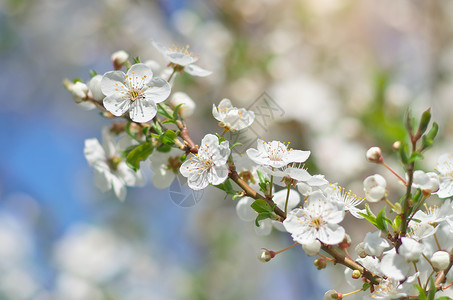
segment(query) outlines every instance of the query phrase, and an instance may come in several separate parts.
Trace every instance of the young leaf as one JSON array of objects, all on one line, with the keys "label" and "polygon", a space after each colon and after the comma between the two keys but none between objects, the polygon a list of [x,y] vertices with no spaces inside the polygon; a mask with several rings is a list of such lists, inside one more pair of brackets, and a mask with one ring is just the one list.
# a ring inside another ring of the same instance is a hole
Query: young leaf
[{"label": "young leaf", "polygon": [[148,156],[152,153],[153,149],[153,148],[151,144],[152,143],[146,142],[137,146],[127,154],[126,159],[126,164],[135,171],[139,170],[140,168],[140,162],[148,158]]},{"label": "young leaf", "polygon": [[[266,202],[265,200],[261,199],[256,199],[251,205],[252,208],[258,213],[272,212],[273,214],[273,207]],[[274,205],[275,207],[275,204]]]},{"label": "young leaf", "polygon": [[224,183],[214,186],[226,192],[226,194],[236,195],[237,193],[234,189],[229,178],[227,178],[227,179]]},{"label": "young leaf", "polygon": [[389,232],[388,231],[387,226],[387,222],[390,222],[390,225],[392,222],[388,219],[386,218],[385,213],[385,207],[381,209],[376,218],[376,227],[385,233]]},{"label": "young leaf", "polygon": [[267,219],[272,219],[274,218],[274,214],[273,213],[265,212],[263,213],[259,213],[256,219],[255,220],[255,224],[258,228],[259,226],[260,228],[259,221]]},{"label": "young leaf", "polygon": [[160,103],[158,103],[157,106],[157,113],[163,116],[168,119],[173,119],[172,117],[167,111],[164,106],[166,104]]}]

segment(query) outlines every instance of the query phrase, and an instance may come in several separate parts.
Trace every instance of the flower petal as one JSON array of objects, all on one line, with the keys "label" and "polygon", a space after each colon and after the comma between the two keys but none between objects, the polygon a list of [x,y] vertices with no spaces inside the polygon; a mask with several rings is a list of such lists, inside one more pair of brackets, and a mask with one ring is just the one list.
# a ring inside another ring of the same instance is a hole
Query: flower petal
[{"label": "flower petal", "polygon": [[147,82],[152,79],[153,75],[152,69],[146,65],[142,63],[138,63],[133,65],[128,69],[127,76],[130,82],[131,81],[137,80],[134,82]]},{"label": "flower petal", "polygon": [[204,77],[208,76],[213,73],[198,66],[193,64],[190,64],[185,66],[184,71],[189,74],[193,76]]},{"label": "flower petal", "polygon": [[96,138],[91,138],[93,139],[89,139],[85,140],[84,153],[85,156],[90,166],[94,164],[99,161],[105,161],[106,157],[104,149]]},{"label": "flower petal", "polygon": [[153,102],[158,103],[159,103],[167,99],[170,94],[171,90],[171,86],[168,82],[161,78],[153,78],[148,84],[144,92],[146,98],[150,98]]},{"label": "flower petal", "polygon": [[310,151],[294,150],[290,150],[285,153],[283,160],[288,163],[296,162],[299,163],[305,162],[307,160],[311,153]]},{"label": "flower petal", "polygon": [[127,110],[128,112],[131,102],[128,98],[127,98],[118,93],[114,94],[112,94],[104,98],[103,103],[105,108],[114,115],[117,116],[122,116]]},{"label": "flower petal", "polygon": [[101,88],[102,93],[107,96],[118,93],[118,92],[127,90],[124,84],[126,80],[126,78],[125,74],[121,71],[111,71],[106,73],[105,73],[101,80],[100,86]]},{"label": "flower petal", "polygon": [[146,99],[140,99],[131,103],[130,110],[129,109],[130,118],[135,122],[144,123],[142,122],[147,122],[154,118],[157,112],[157,107],[155,103]]},{"label": "flower petal", "polygon": [[228,168],[226,164],[218,166],[213,166],[210,170],[208,174],[208,180],[211,184],[216,185],[223,183],[227,178],[228,176]]}]

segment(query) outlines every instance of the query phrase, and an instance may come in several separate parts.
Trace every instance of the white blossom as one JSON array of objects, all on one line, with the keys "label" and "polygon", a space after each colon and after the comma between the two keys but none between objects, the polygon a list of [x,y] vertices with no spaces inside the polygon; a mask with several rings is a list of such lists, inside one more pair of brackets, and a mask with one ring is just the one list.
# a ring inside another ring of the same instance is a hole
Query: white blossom
[{"label": "white blossom", "polygon": [[438,158],[436,171],[440,174],[440,186],[438,192],[437,190],[437,195],[441,198],[447,198],[453,196],[453,157],[449,154],[443,154]]},{"label": "white blossom", "polygon": [[253,122],[255,118],[255,115],[253,111],[249,111],[243,108],[233,107],[230,100],[225,98],[220,102],[218,106],[213,103],[212,112],[214,118],[220,122],[220,126],[224,127],[232,131],[236,131],[244,129],[250,126]]},{"label": "white blossom", "polygon": [[383,257],[380,263],[380,268],[383,274],[390,278],[400,281],[405,279],[408,275],[410,270],[410,265],[404,257],[396,252],[394,248],[392,250],[387,252]]},{"label": "white blossom", "polygon": [[387,240],[380,237],[381,233],[379,230],[372,233],[370,232],[367,233],[363,242],[364,242],[364,246],[365,252],[369,255],[376,256],[380,256],[384,250],[385,249],[389,247],[390,245]]},{"label": "white blossom", "polygon": [[336,201],[344,204],[345,210],[350,212],[353,216],[359,219],[365,218],[358,213],[366,213],[365,209],[360,209],[356,207],[363,202],[363,199],[356,195],[351,192],[351,190],[347,191],[343,188],[336,185],[331,185],[323,191],[332,201]]},{"label": "white blossom", "polygon": [[106,126],[103,130],[103,144],[102,147],[98,140],[94,138],[85,140],[84,154],[88,162],[94,169],[94,180],[96,185],[104,192],[105,192],[113,188],[115,194],[122,202],[126,196],[126,186],[138,186],[144,184],[144,179],[142,173],[139,171],[135,172],[127,166],[125,162],[121,157],[121,153],[119,148],[112,135]]},{"label": "white blossom", "polygon": [[424,245],[413,239],[409,237],[402,237],[401,240],[402,243],[400,247],[398,252],[408,261],[412,262],[416,262],[418,261],[423,250],[424,249]]},{"label": "white blossom", "polygon": [[440,182],[439,177],[436,173],[432,172],[430,172],[426,173],[420,170],[416,170],[413,174],[413,182],[412,186],[415,188],[419,188],[422,190],[432,192],[436,192],[439,188]]},{"label": "white blossom", "polygon": [[366,194],[366,200],[370,202],[378,202],[382,200],[386,195],[386,182],[384,178],[380,175],[379,174],[375,174],[366,178],[363,183],[364,187],[364,190]]},{"label": "white blossom", "polygon": [[246,152],[250,159],[254,161],[255,163],[273,168],[280,168],[294,162],[299,163],[305,162],[308,158],[310,154],[310,151],[293,150],[292,148],[288,149],[288,146],[278,141],[266,142],[258,138],[257,145],[257,149],[251,148],[246,151]]},{"label": "white blossom", "polygon": [[183,176],[188,178],[188,183],[189,187],[195,190],[199,190],[205,188],[210,184],[217,185],[222,183],[227,179],[228,175],[227,159],[230,154],[229,144],[228,141],[224,141],[219,144],[219,140],[215,135],[207,134],[203,139],[197,155],[191,154],[180,167],[180,171]]},{"label": "white blossom", "polygon": [[307,202],[308,204],[303,208],[298,208],[289,212],[283,224],[286,230],[290,233],[295,241],[301,244],[311,243],[317,239],[326,244],[334,245],[339,243],[344,239],[345,233],[344,228],[337,224],[344,219],[344,209],[333,202],[329,202],[321,192],[315,192],[308,197]]},{"label": "white blossom", "polygon": [[189,48],[188,46],[179,48],[175,45],[171,47],[166,47],[154,41],[153,40],[153,45],[160,53],[164,55],[167,60],[174,65],[179,66],[187,73],[193,76],[205,77],[213,73],[193,64],[199,60],[199,57],[194,55],[193,53],[188,50]]},{"label": "white blossom", "polygon": [[132,65],[126,74],[121,71],[115,71],[107,72],[103,77],[101,83],[101,90],[106,96],[103,101],[105,108],[115,116],[122,116],[125,112],[129,111],[130,118],[135,122],[147,122],[154,118],[157,112],[157,103],[164,101],[169,95],[171,89],[169,83],[160,78],[154,78],[151,69],[142,63]]},{"label": "white blossom", "polygon": [[181,150],[175,148],[171,148],[170,152],[164,152],[154,151],[149,157],[150,162],[150,166],[153,172],[152,179],[154,186],[160,189],[164,189],[170,186],[179,171],[179,168],[181,164],[180,157],[183,153]]},{"label": "white blossom", "polygon": [[380,148],[378,147],[372,147],[367,150],[366,155],[367,160],[371,161],[372,162],[378,163],[382,161],[382,152]]}]

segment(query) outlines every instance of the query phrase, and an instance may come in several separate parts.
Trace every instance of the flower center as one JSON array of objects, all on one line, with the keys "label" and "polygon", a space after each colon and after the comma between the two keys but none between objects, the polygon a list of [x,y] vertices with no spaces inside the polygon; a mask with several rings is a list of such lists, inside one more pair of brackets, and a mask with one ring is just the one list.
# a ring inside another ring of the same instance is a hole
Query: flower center
[{"label": "flower center", "polygon": [[269,144],[267,145],[267,149],[268,155],[270,160],[275,161],[281,161],[282,159],[283,154],[287,152],[287,147],[282,143],[278,142],[278,144],[276,145]]},{"label": "flower center", "polygon": [[325,221],[320,217],[316,217],[311,219],[311,226],[315,227],[318,231],[325,223]]},{"label": "flower center", "polygon": [[142,99],[143,97],[143,90],[137,89],[130,89],[129,92],[129,97],[132,102],[136,101],[134,100]]},{"label": "flower center", "polygon": [[175,174],[178,174],[179,170],[180,167],[182,163],[179,157],[175,156],[176,157],[170,157],[169,156],[167,165],[168,169],[172,170]]},{"label": "flower center", "polygon": [[118,166],[121,162],[121,158],[116,156],[113,156],[107,159],[107,164],[112,171],[116,171],[118,168]]}]

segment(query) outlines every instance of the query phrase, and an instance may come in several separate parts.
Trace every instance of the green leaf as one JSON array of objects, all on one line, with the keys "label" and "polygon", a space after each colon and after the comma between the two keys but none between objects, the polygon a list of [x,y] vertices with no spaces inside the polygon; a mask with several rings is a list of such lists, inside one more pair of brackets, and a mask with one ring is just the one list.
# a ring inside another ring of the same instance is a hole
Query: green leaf
[{"label": "green leaf", "polygon": [[417,133],[418,137],[422,135],[426,130],[430,121],[431,117],[430,107],[422,114],[420,121],[418,131]]},{"label": "green leaf", "polygon": [[78,82],[82,82],[83,84],[83,81],[79,78],[74,78],[73,81],[74,84]]},{"label": "green leaf", "polygon": [[139,170],[140,168],[140,162],[147,159],[149,155],[153,152],[153,148],[150,142],[146,142],[137,146],[128,153],[126,157],[126,164],[135,171]]},{"label": "green leaf", "polygon": [[154,129],[157,135],[158,133],[159,137],[161,135],[164,133],[162,128],[157,119],[156,120],[155,118],[152,126]]},{"label": "green leaf", "polygon": [[385,217],[385,207],[381,209],[376,218],[376,227],[385,233],[389,232],[388,231],[387,226],[387,222],[390,222],[390,224],[392,223],[390,220]]},{"label": "green leaf", "polygon": [[396,232],[400,232],[402,219],[401,218],[399,215],[397,215],[391,225],[392,225],[393,230]]},{"label": "green leaf", "polygon": [[413,152],[411,156],[408,161],[410,163],[415,162],[417,160],[423,160],[423,158],[424,158],[422,154],[418,152]]},{"label": "green leaf", "polygon": [[155,149],[159,152],[167,153],[167,152],[171,151],[172,147],[169,145],[166,144],[162,144],[160,145]]},{"label": "green leaf", "polygon": [[367,214],[362,213],[358,213],[361,215],[372,224],[376,226],[377,228],[376,217],[372,212],[367,202],[365,205],[365,206]]},{"label": "green leaf", "polygon": [[230,147],[231,151],[235,146],[239,146],[244,145],[242,143],[238,142],[235,143]]},{"label": "green leaf", "polygon": [[234,189],[232,184],[229,178],[227,178],[227,179],[224,183],[214,186],[226,192],[227,196],[229,194],[233,195],[237,195],[237,193]]},{"label": "green leaf", "polygon": [[[256,199],[251,205],[252,208],[258,213],[272,212],[273,214],[273,207],[267,203],[264,199]],[[274,205],[275,207],[275,204]]]},{"label": "green leaf", "polygon": [[178,105],[174,108],[172,119],[175,120],[177,120],[179,117],[178,113],[181,106],[185,104],[183,103],[182,103]]},{"label": "green leaf", "polygon": [[436,292],[437,292],[437,289],[434,282],[434,280],[431,276],[430,280],[430,284],[429,284],[430,286],[427,298],[429,299],[427,300],[434,300]]},{"label": "green leaf", "polygon": [[166,106],[167,105],[163,103],[159,103],[158,105],[157,103],[157,113],[167,118],[168,119],[173,119],[171,115],[167,112]]},{"label": "green leaf", "polygon": [[408,150],[408,146],[405,142],[404,144],[402,144],[398,150],[398,153],[403,164],[403,165],[407,165],[408,163],[408,156],[407,152]]},{"label": "green leaf", "polygon": [[94,77],[99,74],[94,70],[89,70],[89,74],[92,79]]},{"label": "green leaf", "polygon": [[409,134],[410,138],[411,137],[413,136],[413,130],[415,121],[411,114],[411,112],[409,108],[406,113],[405,124],[406,129]]},{"label": "green leaf", "polygon": [[419,298],[417,299],[422,300],[427,300],[427,299],[424,289],[418,285],[415,286],[419,292]]},{"label": "green leaf", "polygon": [[362,287],[362,290],[365,291],[369,289],[371,285],[370,283],[366,282],[365,282]]},{"label": "green leaf", "polygon": [[429,147],[433,144],[435,138],[438,132],[438,124],[434,122],[432,125],[432,127],[428,133],[426,135],[422,136],[422,145],[423,149],[425,149]]},{"label": "green leaf", "polygon": [[176,121],[168,119],[169,120],[165,120],[160,123],[164,124],[171,123],[176,124]]},{"label": "green leaf", "polygon": [[443,296],[441,297],[435,299],[437,300],[453,300],[453,299],[447,296]]},{"label": "green leaf", "polygon": [[176,139],[177,135],[173,130],[167,129],[164,134],[162,134],[159,138],[159,140],[163,143],[167,145],[174,145],[174,140]]},{"label": "green leaf", "polygon": [[133,59],[134,64],[141,63],[141,61],[139,57],[138,56],[134,58]]},{"label": "green leaf", "polygon": [[259,221],[267,219],[274,219],[274,215],[273,213],[265,212],[263,213],[259,213],[256,219],[255,220],[255,224],[258,228],[260,226],[259,223]]}]

